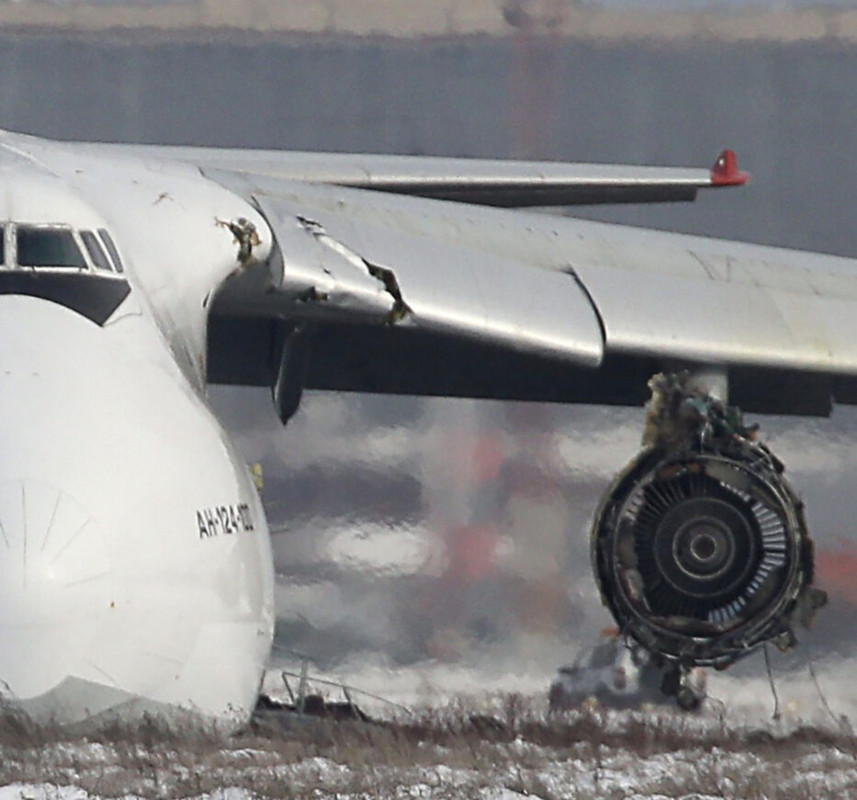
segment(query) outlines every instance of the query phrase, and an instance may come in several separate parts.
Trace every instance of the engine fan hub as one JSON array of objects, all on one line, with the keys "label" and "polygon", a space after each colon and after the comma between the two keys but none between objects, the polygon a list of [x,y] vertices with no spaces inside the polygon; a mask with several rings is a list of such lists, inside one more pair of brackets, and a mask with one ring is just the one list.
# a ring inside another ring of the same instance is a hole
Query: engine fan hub
[{"label": "engine fan hub", "polygon": [[679,503],[665,513],[654,533],[653,544],[655,562],[663,577],[675,590],[696,597],[719,596],[730,592],[743,583],[754,562],[760,535],[754,520],[726,501],[707,497],[693,497]]}]

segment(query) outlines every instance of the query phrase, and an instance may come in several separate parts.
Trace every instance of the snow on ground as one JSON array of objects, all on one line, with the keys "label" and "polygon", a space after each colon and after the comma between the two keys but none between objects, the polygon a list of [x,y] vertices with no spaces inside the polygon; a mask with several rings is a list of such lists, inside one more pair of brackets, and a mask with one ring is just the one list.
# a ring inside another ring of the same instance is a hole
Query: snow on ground
[{"label": "snow on ground", "polygon": [[[606,798],[707,800],[711,798],[757,798],[761,800],[857,797],[857,740],[847,719],[832,715],[799,674],[788,675],[778,681],[781,717],[772,720],[770,688],[755,678],[716,676],[715,684],[722,699],[697,716],[663,708],[634,711],[584,710],[553,717],[546,715],[543,697],[491,692],[443,699],[435,692],[430,711],[424,706],[410,715],[386,705],[376,714],[382,724],[336,723],[290,719],[286,730],[270,723],[226,740],[209,733],[114,732],[81,739],[23,729],[19,742],[0,726],[0,800],[87,800],[110,797],[239,800],[260,797],[309,798],[316,800],[367,800],[371,798],[512,800],[523,796],[543,800]],[[825,670],[818,681],[848,680],[844,671]],[[404,680],[396,688],[400,699],[406,696]],[[836,712],[842,698],[832,696]]]},{"label": "snow on ground", "polygon": [[[223,786],[210,791],[177,795],[164,783],[160,790],[121,793],[125,798],[172,796],[234,800],[258,797],[311,797],[317,800],[384,797],[401,798],[479,798],[483,800],[511,800],[525,796],[543,800],[558,798],[680,798],[698,800],[729,797],[788,798],[854,797],[857,790],[854,753],[827,747],[790,758],[788,752],[779,758],[774,747],[765,754],[699,746],[644,755],[623,748],[597,747],[595,757],[584,752],[593,748],[572,745],[565,754],[517,740],[504,747],[504,753],[486,754],[494,762],[451,767],[443,763],[405,765],[375,764],[369,751],[363,764],[344,764],[326,757],[308,756],[290,763],[273,764],[264,748],[233,755],[230,765],[218,767]],[[0,789],[0,800],[81,800],[120,795],[115,785],[106,793],[84,789],[73,778],[50,782],[11,783]],[[461,757],[441,752],[437,753],[455,763]]]}]

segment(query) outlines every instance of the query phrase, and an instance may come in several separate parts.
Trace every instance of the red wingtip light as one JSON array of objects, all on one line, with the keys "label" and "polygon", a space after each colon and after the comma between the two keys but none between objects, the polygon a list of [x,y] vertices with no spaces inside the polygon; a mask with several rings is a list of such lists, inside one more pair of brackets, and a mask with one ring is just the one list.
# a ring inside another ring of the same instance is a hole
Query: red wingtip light
[{"label": "red wingtip light", "polygon": [[750,179],[750,174],[739,169],[737,157],[734,151],[730,149],[725,149],[718,157],[711,169],[711,182],[713,186],[736,186],[746,184]]}]

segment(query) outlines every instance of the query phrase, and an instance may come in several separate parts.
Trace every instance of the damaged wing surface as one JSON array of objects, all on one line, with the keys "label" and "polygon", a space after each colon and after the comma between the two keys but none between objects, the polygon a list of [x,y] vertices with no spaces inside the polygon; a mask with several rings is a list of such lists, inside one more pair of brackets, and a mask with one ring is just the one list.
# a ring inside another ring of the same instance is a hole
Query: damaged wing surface
[{"label": "damaged wing surface", "polygon": [[[443,217],[411,213],[427,201],[383,196],[358,190],[323,187],[296,186],[293,193],[281,190],[280,196],[253,196],[275,233],[279,251],[268,266],[264,300],[269,310],[322,322],[373,323],[404,329],[412,328],[465,338],[592,367],[601,363],[603,341],[599,321],[586,295],[574,277],[563,272],[542,270],[510,254],[480,251],[457,241],[456,205],[437,203],[447,212]],[[255,288],[260,276],[248,275],[223,288],[218,309],[236,313],[251,313],[259,308],[259,293]]]},{"label": "damaged wing surface", "polygon": [[[655,370],[677,366],[716,365],[734,373],[734,387],[748,409],[783,412],[793,396],[756,387],[741,396],[741,381],[760,370],[789,383],[800,379],[803,395],[818,396],[818,413],[826,413],[832,395],[847,403],[853,393],[847,379],[857,373],[857,264],[849,259],[541,215],[403,197],[357,189],[273,181],[263,188],[233,176],[229,184],[253,198],[273,226],[280,257],[226,284],[214,312],[219,319],[277,318],[282,322],[315,321],[314,354],[306,385],[318,388],[594,402],[636,403],[644,399],[645,381]],[[214,330],[211,381],[239,382],[230,362],[217,351],[224,339]],[[261,368],[256,382],[267,382],[271,376]]]}]

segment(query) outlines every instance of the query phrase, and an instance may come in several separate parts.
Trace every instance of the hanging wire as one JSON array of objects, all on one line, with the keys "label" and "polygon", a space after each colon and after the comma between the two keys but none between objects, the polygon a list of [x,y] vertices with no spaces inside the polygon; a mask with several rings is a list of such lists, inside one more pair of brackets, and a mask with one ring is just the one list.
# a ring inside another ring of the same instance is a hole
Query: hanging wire
[{"label": "hanging wire", "polygon": [[826,711],[834,723],[844,732],[849,732],[846,724],[843,718],[837,716],[830,705],[819,683],[812,658],[808,655],[808,666],[809,672],[814,684],[819,697]]},{"label": "hanging wire", "polygon": [[774,680],[770,658],[768,644],[764,643],[763,649],[767,674],[771,690],[774,700],[774,710],[772,716],[772,720],[779,721],[781,717],[779,699]]}]

